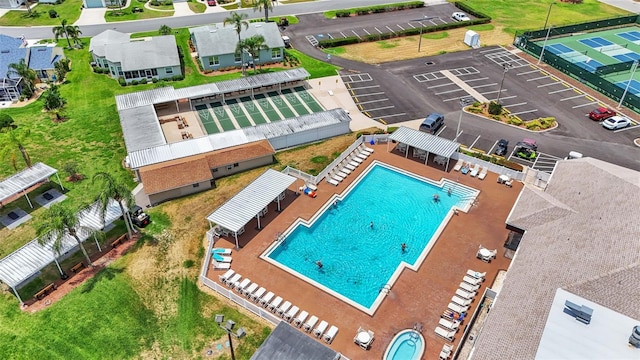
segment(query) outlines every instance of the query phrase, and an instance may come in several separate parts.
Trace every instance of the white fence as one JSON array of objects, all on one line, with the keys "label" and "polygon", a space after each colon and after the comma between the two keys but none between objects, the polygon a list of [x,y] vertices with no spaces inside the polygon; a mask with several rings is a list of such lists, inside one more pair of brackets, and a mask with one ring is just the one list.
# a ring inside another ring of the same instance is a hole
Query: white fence
[{"label": "white fence", "polygon": [[316,176],[316,180],[315,184],[319,183],[323,179],[326,177],[327,173],[331,171],[340,163],[353,152],[356,148],[362,144],[364,140],[364,136],[357,139],[330,164]]},{"label": "white fence", "polygon": [[467,155],[462,153],[457,152],[452,155],[452,159],[456,160],[461,159],[466,162],[476,163],[483,167],[487,167],[490,172],[496,173],[499,175],[503,174],[508,176],[513,179],[523,181],[526,173],[507,168],[478,158]]},{"label": "white fence", "polygon": [[304,181],[315,185],[317,183],[316,179],[317,177],[306,173],[297,169],[287,166],[282,172],[285,174],[301,179]]}]

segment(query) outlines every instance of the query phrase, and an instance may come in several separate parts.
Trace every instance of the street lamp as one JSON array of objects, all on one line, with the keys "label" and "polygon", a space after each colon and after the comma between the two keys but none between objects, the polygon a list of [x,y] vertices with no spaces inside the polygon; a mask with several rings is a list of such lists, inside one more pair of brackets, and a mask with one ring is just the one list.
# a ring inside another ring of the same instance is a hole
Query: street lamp
[{"label": "street lamp", "polygon": [[224,315],[220,314],[215,314],[215,320],[219,327],[227,332],[231,355],[232,360],[236,360],[233,348],[232,339],[232,335],[237,338],[241,338],[247,334],[244,328],[239,328],[236,333],[233,333],[233,329],[235,325],[234,321],[229,319],[224,323]]},{"label": "street lamp", "polygon": [[434,16],[430,17],[429,17],[425,15],[422,19],[418,19],[410,20],[412,22],[417,22],[419,23],[421,27],[420,28],[419,41],[418,48],[418,52],[420,52],[421,47],[421,43],[423,32],[424,26],[422,23],[422,21],[431,20],[429,19],[438,18]]},{"label": "street lamp", "polygon": [[464,110],[463,112],[464,107],[472,103],[475,99],[471,97],[464,97],[459,100],[459,101],[461,108],[461,109],[457,126],[456,135],[454,141],[458,141],[457,140],[460,134],[460,130],[462,117]]},{"label": "street lamp", "polygon": [[508,71],[512,66],[512,64],[510,63],[506,63],[504,64],[503,65],[503,74],[499,89],[498,94],[496,101],[497,104],[501,103],[500,102],[501,93],[503,86],[504,81],[506,74]]},{"label": "street lamp", "polygon": [[622,105],[623,101],[626,96],[631,83],[633,81],[635,73],[637,69],[639,64],[639,60],[635,60],[631,67],[631,75],[629,80],[626,85],[625,89],[620,99],[619,103],[617,107],[619,109]]},{"label": "street lamp", "polygon": [[537,65],[539,65],[542,60],[544,52],[545,52],[547,41],[549,37],[552,26],[549,26],[547,33],[544,40],[542,50],[541,48],[541,53],[537,62]]},{"label": "street lamp", "polygon": [[549,5],[548,12],[546,17],[545,22],[543,29],[546,29],[550,15],[552,6],[556,3],[555,2],[551,2]]}]

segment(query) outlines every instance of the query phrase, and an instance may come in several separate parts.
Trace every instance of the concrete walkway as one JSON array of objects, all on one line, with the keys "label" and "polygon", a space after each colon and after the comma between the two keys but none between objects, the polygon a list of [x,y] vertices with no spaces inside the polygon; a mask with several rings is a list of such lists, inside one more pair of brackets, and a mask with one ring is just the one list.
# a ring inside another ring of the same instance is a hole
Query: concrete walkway
[{"label": "concrete walkway", "polygon": [[108,9],[106,8],[94,8],[90,9],[82,9],[80,17],[73,25],[78,26],[87,25],[102,24],[106,24],[105,15]]},{"label": "concrete walkway", "polygon": [[188,16],[196,14],[189,8],[189,6],[187,2],[174,2],[173,6],[174,6],[175,11],[173,16],[175,17],[182,16]]},{"label": "concrete walkway", "polygon": [[630,12],[636,14],[640,13],[640,2],[632,0],[599,0],[600,2],[605,3],[612,6],[629,11]]}]

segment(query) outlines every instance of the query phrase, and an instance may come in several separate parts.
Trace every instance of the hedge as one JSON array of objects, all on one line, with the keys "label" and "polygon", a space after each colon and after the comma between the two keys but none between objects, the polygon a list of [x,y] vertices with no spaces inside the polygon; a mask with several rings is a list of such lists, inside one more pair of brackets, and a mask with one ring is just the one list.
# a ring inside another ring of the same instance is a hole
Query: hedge
[{"label": "hedge", "polygon": [[[348,17],[352,14],[359,15],[365,15],[369,14],[408,9],[420,8],[425,6],[424,1],[411,1],[413,2],[408,2],[364,7],[335,10],[335,17]],[[332,15],[332,12],[326,12],[325,15]]]},{"label": "hedge", "polygon": [[460,1],[457,1],[453,3],[456,7],[478,18],[479,19],[488,19],[490,22],[491,18],[491,17],[472,8],[472,7],[465,3]]}]

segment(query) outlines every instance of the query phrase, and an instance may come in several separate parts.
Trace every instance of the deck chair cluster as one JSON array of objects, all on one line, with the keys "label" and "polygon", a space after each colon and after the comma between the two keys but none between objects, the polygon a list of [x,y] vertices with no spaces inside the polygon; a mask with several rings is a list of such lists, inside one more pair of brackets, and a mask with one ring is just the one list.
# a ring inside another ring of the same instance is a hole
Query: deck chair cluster
[{"label": "deck chair cluster", "polygon": [[[474,299],[481,284],[485,280],[486,272],[482,273],[474,270],[469,269],[463,279],[451,300],[446,310],[440,319],[438,325],[435,329],[435,334],[452,343],[455,335],[459,329],[464,317]],[[441,360],[445,351],[444,347],[441,356]],[[450,348],[448,353],[451,354]]]},{"label": "deck chair cluster", "polygon": [[363,143],[341,162],[328,172],[326,178],[329,183],[337,187],[344,179],[370,156],[374,151],[374,149],[368,147]]},{"label": "deck chair cluster", "polygon": [[231,255],[232,251],[231,249],[221,248],[215,248],[211,250],[212,261],[212,265],[214,269],[219,270],[230,269],[230,264],[231,266],[232,259]]},{"label": "deck chair cluster", "polygon": [[476,177],[481,180],[484,180],[488,172],[488,168],[489,167],[485,166],[481,168],[480,164],[473,164],[470,162],[466,162],[461,159],[459,159],[456,164],[453,168],[454,171],[458,171],[466,175],[468,172],[471,177]]},{"label": "deck chair cluster", "polygon": [[323,320],[318,324],[319,320],[317,316],[313,315],[309,317],[309,313],[294,305],[290,302],[260,286],[256,283],[252,283],[250,279],[244,278],[233,270],[231,269],[219,276],[219,281],[231,289],[236,290],[239,294],[244,296],[251,301],[275,314],[288,323],[293,324],[296,328],[300,328],[307,333],[311,333],[317,338],[322,338],[325,343],[331,344],[338,333],[339,328],[333,325],[329,327],[329,324]]}]

